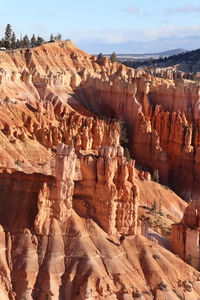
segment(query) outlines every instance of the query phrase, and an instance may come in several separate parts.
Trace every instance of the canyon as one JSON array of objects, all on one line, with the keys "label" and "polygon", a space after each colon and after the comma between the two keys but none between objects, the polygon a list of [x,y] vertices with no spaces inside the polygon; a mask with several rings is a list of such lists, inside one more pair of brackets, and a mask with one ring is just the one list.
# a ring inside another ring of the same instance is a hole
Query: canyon
[{"label": "canyon", "polygon": [[[118,63],[111,63],[107,57],[99,59],[78,49],[71,41],[58,41],[28,49],[0,52],[0,236],[0,299],[42,299],[71,299],[75,300],[96,299],[124,300],[135,299],[180,299],[197,300],[200,295],[200,273],[182,260],[183,256],[178,257],[164,247],[156,238],[150,239],[145,236],[144,227],[148,221],[140,208],[146,209],[150,216],[152,211],[172,223],[180,223],[190,198],[198,202],[200,162],[199,133],[200,94],[198,84],[194,81],[182,79],[178,80],[159,78],[140,70],[128,68]],[[170,240],[169,235],[158,227],[159,234],[164,234],[163,239]]]}]

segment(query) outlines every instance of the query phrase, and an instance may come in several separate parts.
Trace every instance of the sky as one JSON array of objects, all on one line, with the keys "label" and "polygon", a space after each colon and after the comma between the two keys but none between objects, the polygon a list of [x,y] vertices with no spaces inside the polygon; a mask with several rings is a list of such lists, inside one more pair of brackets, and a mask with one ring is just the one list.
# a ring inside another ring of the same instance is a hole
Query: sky
[{"label": "sky", "polygon": [[4,36],[5,24],[10,23],[17,36],[28,34],[30,38],[33,32],[34,33],[48,39],[51,33],[56,34],[61,32],[63,39],[71,39],[79,48],[90,53],[97,53],[101,52],[105,54],[115,51],[117,53],[150,53],[164,51],[178,48],[182,48],[188,50],[200,48],[200,0],[172,0],[165,1],[159,0],[53,0],[0,0],[0,36]]}]

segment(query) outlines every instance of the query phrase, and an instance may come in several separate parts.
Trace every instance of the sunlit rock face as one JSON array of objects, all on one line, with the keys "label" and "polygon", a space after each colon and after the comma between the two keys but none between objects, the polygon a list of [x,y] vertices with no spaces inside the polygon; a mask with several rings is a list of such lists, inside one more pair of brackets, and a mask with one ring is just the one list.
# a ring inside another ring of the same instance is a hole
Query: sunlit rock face
[{"label": "sunlit rock face", "polygon": [[[99,60],[75,47],[71,41],[47,44],[33,48],[1,53],[0,99],[1,97],[0,124],[1,131],[0,142],[2,149],[6,148],[5,153],[1,153],[5,166],[12,161],[11,166],[15,168],[15,164],[17,160],[19,170],[26,168],[26,172],[46,170],[46,174],[51,174],[51,167],[48,162],[44,164],[44,158],[52,155],[45,150],[55,148],[59,142],[74,146],[76,150],[93,150],[97,151],[99,146],[114,146],[120,144],[120,127],[119,120],[123,120],[127,126],[129,147],[133,158],[144,167],[148,167],[152,174],[158,168],[160,181],[171,186],[177,192],[186,199],[198,197],[199,175],[199,87],[194,81],[181,79],[174,80],[158,78],[148,74],[141,70],[134,70],[117,63],[112,63],[106,58]],[[28,153],[28,162],[24,150],[25,146]],[[19,163],[24,160],[24,164]]]},{"label": "sunlit rock face", "polygon": [[123,148],[120,146],[116,147],[101,147],[99,150],[99,157],[89,156],[81,156],[79,157],[82,180],[75,182],[74,203],[74,207],[81,216],[93,218],[107,233],[112,234],[120,233],[121,234],[134,234],[138,233],[137,222],[138,192],[137,187],[134,183],[135,173],[134,162],[132,161],[127,162],[123,154]]},{"label": "sunlit rock face", "polygon": [[[56,151],[55,176],[51,176],[37,173],[27,174],[18,171],[10,173],[4,171],[0,176],[1,181],[0,190],[0,237],[1,259],[0,263],[1,295],[5,299],[44,299],[48,297],[55,299],[106,299],[116,299],[117,295],[128,296],[131,300],[140,295],[145,299],[161,299],[166,296],[173,298],[174,290],[182,296],[186,292],[184,287],[189,280],[191,285],[190,297],[194,298],[198,296],[199,286],[199,274],[171,253],[160,246],[149,241],[140,235],[140,223],[137,217],[138,212],[139,194],[138,180],[142,179],[140,185],[146,182],[151,183],[148,176],[146,178],[135,169],[133,160],[128,162],[124,156],[124,151],[121,146],[113,147],[100,147],[97,155],[91,154],[84,155],[80,153],[76,156],[74,147],[59,144]],[[170,271],[164,271],[155,258],[155,252],[159,260],[163,261],[165,269]],[[162,291],[157,287],[164,281],[167,288]],[[171,285],[171,278],[175,284]]]},{"label": "sunlit rock face", "polygon": [[155,204],[160,206],[166,215],[180,220],[186,205],[180,198],[165,187],[151,181],[154,177],[162,183],[170,184],[173,189],[186,198],[199,196],[199,89],[193,81],[177,81],[161,79],[149,75],[142,71],[128,68],[105,58],[99,60],[75,47],[72,43],[59,41],[33,48],[1,53],[0,86],[0,263],[0,299],[26,300],[62,299],[66,300],[105,299],[178,299],[182,298],[195,300],[200,296],[199,273],[168,251],[140,235],[141,223],[138,217],[138,206],[143,205],[150,208]]},{"label": "sunlit rock face", "polygon": [[185,210],[184,215],[180,223],[176,224],[173,224],[172,233],[172,244],[174,252],[179,255],[182,259],[191,265],[198,270],[200,269],[200,264],[199,241],[199,237],[200,215],[200,204],[199,200],[191,200]]}]

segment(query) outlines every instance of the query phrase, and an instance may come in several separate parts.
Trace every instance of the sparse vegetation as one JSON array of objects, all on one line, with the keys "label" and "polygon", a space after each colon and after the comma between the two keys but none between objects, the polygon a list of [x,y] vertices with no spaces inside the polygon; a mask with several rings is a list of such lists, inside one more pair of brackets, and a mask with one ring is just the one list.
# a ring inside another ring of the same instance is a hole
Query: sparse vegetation
[{"label": "sparse vegetation", "polygon": [[189,254],[186,260],[187,264],[192,265],[192,256],[190,255]]},{"label": "sparse vegetation", "polygon": [[162,282],[157,285],[157,289],[159,289],[163,291],[165,291],[167,289],[167,285],[163,282]]},{"label": "sparse vegetation", "polygon": [[159,57],[158,59],[154,59],[150,58],[143,61],[142,60],[128,61],[121,62],[125,65],[129,67],[136,68],[143,67],[146,71],[151,73],[155,71],[157,67],[158,68],[164,68],[176,65],[180,65],[179,68],[180,71],[175,72],[173,76],[174,76],[174,79],[179,78],[182,76],[180,70],[184,71],[184,77],[185,79],[196,80],[200,81],[200,78],[197,72],[200,72],[200,49],[195,49],[197,50],[187,51],[174,55],[163,57]]},{"label": "sparse vegetation", "polygon": [[140,299],[142,296],[142,294],[137,290],[133,295],[135,299]]},{"label": "sparse vegetation", "polygon": [[129,144],[128,133],[128,129],[126,123],[124,119],[121,119],[120,122],[120,144],[124,149],[124,155],[128,161],[129,159],[130,161],[131,157],[129,149]]},{"label": "sparse vegetation", "polygon": [[[0,46],[1,50],[8,49],[6,50],[11,50],[21,48],[35,47],[43,44],[44,42],[45,44],[45,40],[43,37],[39,36],[36,37],[34,33],[31,38],[30,40],[28,36],[28,35],[21,36],[20,38],[17,38],[15,33],[13,30],[11,25],[9,24],[7,24],[5,29],[5,33],[3,38],[0,41]],[[58,34],[54,36],[52,33],[50,36],[50,38],[49,42],[52,42],[57,40],[61,40],[62,37],[60,33],[58,33]]]},{"label": "sparse vegetation", "polygon": [[152,229],[166,237],[169,237],[171,233],[171,224],[174,222],[167,217],[162,211],[161,208],[157,208],[157,206],[154,202],[151,208],[147,207],[139,207],[139,214],[141,219],[146,221]]},{"label": "sparse vegetation", "polygon": [[153,258],[156,259],[160,259],[160,255],[157,254],[153,254]]},{"label": "sparse vegetation", "polygon": [[103,54],[101,53],[99,53],[97,57],[97,59],[100,59],[104,58]]},{"label": "sparse vegetation", "polygon": [[114,52],[110,55],[110,59],[112,63],[119,61],[117,59],[116,53]]},{"label": "sparse vegetation", "polygon": [[15,163],[18,167],[21,163],[21,161],[20,160],[16,160]]}]

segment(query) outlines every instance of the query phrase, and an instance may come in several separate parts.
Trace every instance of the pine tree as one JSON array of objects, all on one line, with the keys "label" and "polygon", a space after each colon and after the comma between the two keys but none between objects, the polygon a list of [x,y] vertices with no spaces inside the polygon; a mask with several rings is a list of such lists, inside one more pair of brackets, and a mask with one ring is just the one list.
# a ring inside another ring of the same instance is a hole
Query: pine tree
[{"label": "pine tree", "polygon": [[56,41],[55,40],[55,39],[52,33],[50,36],[50,42]]},{"label": "pine tree", "polygon": [[110,59],[112,63],[117,62],[117,57],[115,52],[114,52],[110,55]]},{"label": "pine tree", "polygon": [[21,43],[19,39],[17,39],[16,42],[16,49],[17,49],[21,47]]},{"label": "pine tree", "polygon": [[5,29],[5,36],[4,34],[5,46],[4,44],[5,48],[10,49],[11,45],[12,29],[10,24],[7,24],[6,28]]},{"label": "pine tree", "polygon": [[104,57],[102,53],[99,53],[97,59],[102,59]]},{"label": "pine tree", "polygon": [[16,49],[16,36],[14,32],[12,33],[11,42],[11,47],[12,49]]},{"label": "pine tree", "polygon": [[4,48],[5,44],[5,40],[2,38],[0,41],[0,48]]},{"label": "pine tree", "polygon": [[22,40],[22,46],[23,48],[27,48],[30,47],[30,43],[29,39],[27,35],[25,35]]},{"label": "pine tree", "polygon": [[58,33],[56,37],[56,40],[61,40],[62,37],[60,33]]},{"label": "pine tree", "polygon": [[38,36],[37,39],[37,46],[42,45],[44,43],[44,39],[42,37]]},{"label": "pine tree", "polygon": [[31,46],[33,47],[37,46],[37,41],[35,35],[34,33],[31,39]]}]

